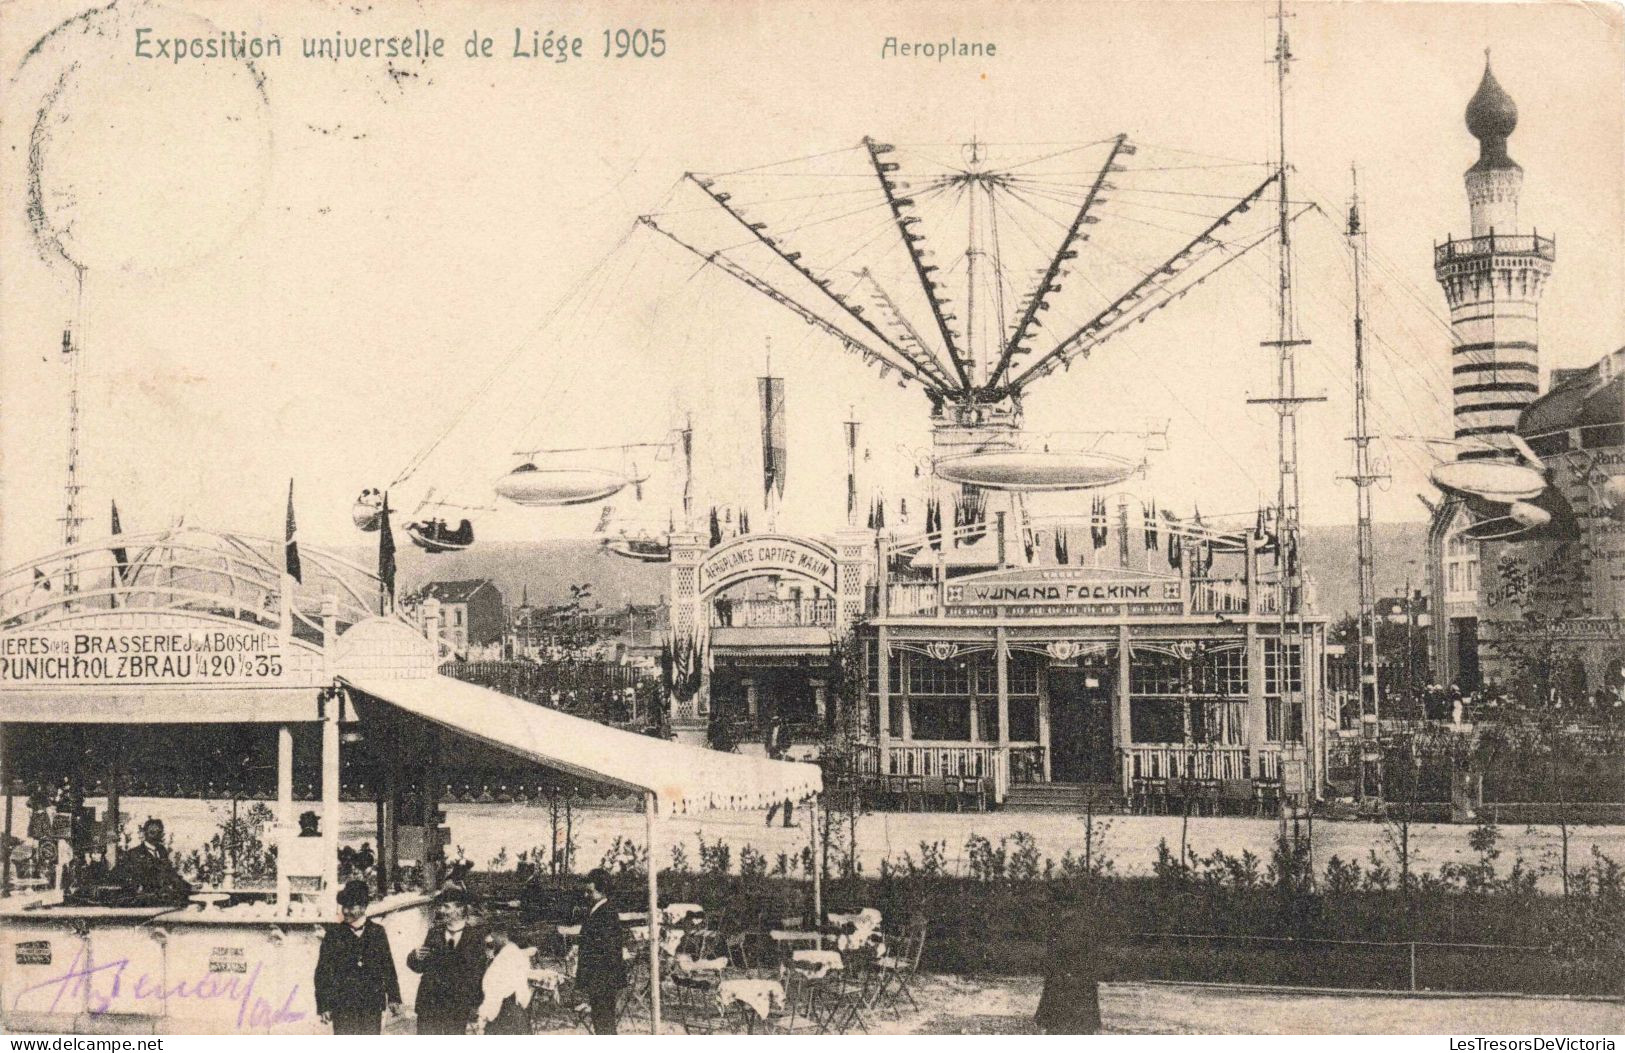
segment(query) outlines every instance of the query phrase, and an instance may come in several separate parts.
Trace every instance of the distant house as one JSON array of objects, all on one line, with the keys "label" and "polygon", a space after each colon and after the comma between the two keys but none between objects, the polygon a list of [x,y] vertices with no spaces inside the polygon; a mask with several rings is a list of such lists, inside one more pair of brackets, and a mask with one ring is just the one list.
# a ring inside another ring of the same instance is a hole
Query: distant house
[{"label": "distant house", "polygon": [[501,591],[488,579],[428,582],[411,597],[411,605],[419,610],[430,599],[438,601],[441,607],[442,636],[461,654],[501,643],[506,627],[506,610]]}]

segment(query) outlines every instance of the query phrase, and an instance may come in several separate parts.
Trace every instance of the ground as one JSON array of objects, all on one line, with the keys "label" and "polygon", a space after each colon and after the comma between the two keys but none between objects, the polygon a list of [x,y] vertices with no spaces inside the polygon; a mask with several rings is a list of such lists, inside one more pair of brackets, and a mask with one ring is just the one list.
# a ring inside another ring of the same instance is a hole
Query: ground
[{"label": "ground", "polygon": [[[865,874],[877,874],[883,858],[899,861],[905,851],[919,859],[921,842],[943,842],[950,870],[963,874],[965,842],[973,832],[997,841],[1021,830],[1033,835],[1040,853],[1058,861],[1067,851],[1082,853],[1085,827],[1080,815],[1006,811],[983,813],[874,813],[858,820],[858,852]],[[505,850],[508,869],[519,852],[548,846],[551,835],[546,807],[523,804],[446,804],[452,847],[484,870]],[[773,862],[780,851],[795,856],[809,841],[804,812],[797,810],[798,827],[766,826],[762,812],[716,812],[665,819],[659,826],[666,847],[656,853],[663,866],[671,864],[670,844],[682,844],[691,867],[698,869],[698,837],[729,843],[736,865],[743,847],[750,844]],[[1096,816],[1098,846],[1121,875],[1150,875],[1159,839],[1178,852],[1182,824],[1179,816]],[[150,815],[165,819],[177,851],[183,855],[207,842],[230,811],[229,803],[131,798],[123,806],[138,822]],[[580,871],[597,864],[617,837],[643,844],[644,816],[628,808],[597,804],[575,810],[576,866]],[[1274,820],[1224,817],[1190,819],[1185,833],[1189,848],[1204,856],[1218,848],[1235,855],[1247,849],[1266,860],[1279,828]],[[1313,851],[1317,871],[1334,855],[1363,862],[1371,850],[1392,860],[1388,828],[1379,823],[1323,820],[1313,823]],[[1414,824],[1411,831],[1413,869],[1431,872],[1448,862],[1466,862],[1476,858],[1468,843],[1470,825]],[[1530,864],[1555,864],[1561,840],[1557,826],[1503,825],[1499,865],[1506,867],[1521,853]],[[1584,866],[1594,845],[1615,860],[1625,860],[1625,825],[1570,827],[1570,866]],[[345,806],[341,840],[350,845],[376,841],[373,806],[356,803]],[[1543,878],[1543,887],[1554,891],[1560,883],[1555,873]],[[1099,823],[1110,824],[1101,836]]]}]

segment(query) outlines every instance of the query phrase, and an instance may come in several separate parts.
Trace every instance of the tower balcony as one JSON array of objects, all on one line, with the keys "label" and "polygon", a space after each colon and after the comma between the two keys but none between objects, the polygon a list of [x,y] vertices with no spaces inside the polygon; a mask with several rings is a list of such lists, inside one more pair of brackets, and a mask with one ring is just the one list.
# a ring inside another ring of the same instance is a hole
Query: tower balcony
[{"label": "tower balcony", "polygon": [[1549,263],[1555,262],[1555,239],[1533,234],[1500,234],[1493,233],[1483,236],[1449,240],[1435,245],[1434,253],[1436,270],[1454,263],[1487,261],[1497,257],[1530,257]]}]

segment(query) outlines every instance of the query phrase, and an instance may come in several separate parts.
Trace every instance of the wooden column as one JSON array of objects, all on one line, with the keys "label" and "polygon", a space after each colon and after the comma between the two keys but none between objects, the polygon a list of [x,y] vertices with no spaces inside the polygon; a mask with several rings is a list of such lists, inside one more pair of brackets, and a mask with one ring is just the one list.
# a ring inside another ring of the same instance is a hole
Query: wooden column
[{"label": "wooden column", "polygon": [[1049,688],[1049,670],[1047,664],[1039,670],[1038,686],[1037,715],[1039,740],[1043,748],[1043,774],[1046,784],[1052,780],[1051,703]]},{"label": "wooden column", "polygon": [[12,774],[7,751],[7,726],[0,723],[0,793],[4,793],[4,825],[0,832],[0,898],[8,898],[11,893],[11,836],[13,816]]},{"label": "wooden column", "polygon": [[[815,794],[809,800],[808,811],[811,819],[812,859],[813,923],[815,930],[820,930],[824,922],[822,887],[823,855],[823,839],[820,835],[820,798]],[[818,938],[818,947],[822,950],[823,944],[821,934]]]},{"label": "wooden column", "polygon": [[660,912],[658,902],[657,819],[657,801],[654,792],[645,793],[646,847],[648,855],[647,872],[647,893],[650,972],[650,993],[651,1034],[659,1034],[661,1029],[660,940]]},{"label": "wooden column", "polygon": [[388,756],[385,763],[383,786],[384,810],[383,826],[378,847],[381,896],[393,892],[399,864],[398,834],[402,760],[401,738],[399,725],[392,725],[388,734]]},{"label": "wooden column", "polygon": [[276,880],[276,901],[279,908],[286,910],[291,901],[288,861],[292,858],[291,844],[296,833],[293,812],[293,743],[292,726],[285,724],[278,727],[277,752],[277,809],[276,826],[279,857]]},{"label": "wooden column", "polygon": [[340,732],[339,719],[340,695],[334,688],[327,696],[321,727],[322,799],[323,886],[321,903],[325,903],[337,895],[340,797]]},{"label": "wooden column", "polygon": [[1004,779],[995,779],[995,803],[1002,804],[1010,778],[1010,750],[1009,717],[1007,632],[1003,625],[995,627],[995,652],[999,761],[1003,768]]},{"label": "wooden column", "polygon": [[[890,741],[890,692],[889,631],[884,624],[877,628],[876,638],[878,675],[878,725],[876,733],[879,753],[878,762],[878,771],[882,776],[890,773],[889,753]],[[886,586],[883,580],[882,589]]]},{"label": "wooden column", "polygon": [[911,743],[913,739],[912,728],[912,719],[910,695],[907,689],[908,671],[908,666],[914,659],[907,651],[901,656],[899,664],[902,682],[901,687],[901,708],[902,741]]},{"label": "wooden column", "polygon": [[1112,730],[1114,746],[1117,750],[1122,785],[1125,792],[1131,791],[1133,774],[1130,752],[1133,743],[1131,713],[1132,685],[1132,649],[1127,622],[1118,624],[1116,689],[1114,693]]}]

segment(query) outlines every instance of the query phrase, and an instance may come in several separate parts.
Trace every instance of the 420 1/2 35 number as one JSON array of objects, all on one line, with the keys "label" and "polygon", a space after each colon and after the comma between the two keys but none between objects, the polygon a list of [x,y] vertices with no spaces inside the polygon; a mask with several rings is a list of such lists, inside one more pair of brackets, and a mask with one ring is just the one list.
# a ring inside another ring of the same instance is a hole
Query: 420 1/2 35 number
[{"label": "420 1/2 35 number", "polygon": [[663,29],[644,30],[640,28],[628,30],[623,28],[615,30],[604,29],[604,57],[625,58],[661,57],[666,51],[666,41]]}]

